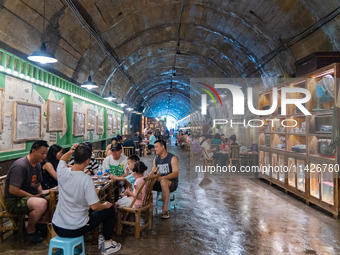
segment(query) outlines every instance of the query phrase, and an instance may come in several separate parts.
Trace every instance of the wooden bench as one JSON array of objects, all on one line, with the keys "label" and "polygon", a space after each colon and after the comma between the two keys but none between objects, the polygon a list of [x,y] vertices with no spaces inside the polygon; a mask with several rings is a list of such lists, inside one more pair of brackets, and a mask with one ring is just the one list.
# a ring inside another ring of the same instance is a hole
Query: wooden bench
[{"label": "wooden bench", "polygon": [[4,234],[9,231],[19,231],[19,235],[20,241],[24,241],[25,225],[25,215],[23,214],[12,214],[7,211],[6,206],[4,202],[5,184],[6,180],[6,175],[0,177],[0,243],[4,242],[3,241]]}]

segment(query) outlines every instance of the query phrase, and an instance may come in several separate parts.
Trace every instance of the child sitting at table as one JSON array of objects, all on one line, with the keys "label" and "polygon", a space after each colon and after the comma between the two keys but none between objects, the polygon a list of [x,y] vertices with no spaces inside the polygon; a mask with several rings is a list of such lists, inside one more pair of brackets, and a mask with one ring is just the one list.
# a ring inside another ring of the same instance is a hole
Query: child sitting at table
[{"label": "child sitting at table", "polygon": [[128,167],[126,168],[125,172],[122,176],[118,176],[110,175],[110,179],[116,181],[123,181],[127,182],[127,186],[131,187],[133,191],[133,187],[136,179],[135,179],[133,171],[135,164],[135,163],[139,161],[141,159],[136,155],[130,155],[132,156],[128,157],[127,162]]},{"label": "child sitting at table", "polygon": [[[133,192],[128,189],[122,194],[123,197],[117,201],[116,206],[124,207],[125,206],[130,206],[131,202],[132,202],[139,191],[144,181],[144,173],[147,169],[147,166],[141,161],[139,161],[135,163],[133,171],[134,176],[136,180],[134,185],[134,189]],[[146,191],[146,186],[144,186],[142,191],[141,191],[134,204],[133,207],[137,208],[138,207],[142,206],[144,198]]]}]

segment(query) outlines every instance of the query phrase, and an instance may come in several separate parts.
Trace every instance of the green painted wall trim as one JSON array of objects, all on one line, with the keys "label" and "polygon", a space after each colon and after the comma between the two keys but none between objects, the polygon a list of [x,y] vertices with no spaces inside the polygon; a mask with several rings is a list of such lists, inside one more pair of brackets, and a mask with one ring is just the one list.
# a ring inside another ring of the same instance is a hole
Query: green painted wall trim
[{"label": "green painted wall trim", "polygon": [[[107,101],[95,94],[81,88],[77,85],[70,82],[43,69],[0,48],[0,87],[6,88],[6,75],[12,76],[18,79],[25,80],[30,83],[32,83],[32,89],[38,92],[38,93],[46,102],[52,90],[52,92],[58,101],[64,98],[67,118],[68,129],[65,135],[61,138],[59,132],[57,132],[57,143],[64,148],[70,148],[74,143],[87,141],[92,142],[101,142],[104,150],[106,148],[107,140],[116,135],[107,136],[107,108],[102,105],[109,107],[110,111],[114,109],[122,111],[122,108],[115,104]],[[97,138],[99,139],[93,139],[93,135],[91,131],[89,136],[90,140],[83,140],[83,136],[77,137],[73,136],[73,102],[82,103],[85,101],[88,103],[95,103],[100,112],[104,107],[104,133]],[[25,149],[23,150],[4,152],[0,153],[0,162],[14,159],[22,157],[28,154],[31,147],[34,141],[27,141],[25,144]],[[119,112],[121,119],[119,134],[122,134],[123,114]],[[67,94],[68,91],[76,95],[75,96]],[[82,99],[77,97],[76,96],[82,97]],[[91,100],[92,102],[86,101]]]},{"label": "green painted wall trim", "polygon": [[[37,82],[39,83],[47,83],[55,89],[68,91],[90,100],[96,101],[98,103],[103,104],[114,109],[122,111],[122,108],[116,104],[103,99],[102,97],[82,88],[77,85],[66,80],[56,75],[51,73],[36,65],[24,59],[18,57],[11,53],[4,50],[0,48],[1,62],[0,69],[0,73],[2,72],[15,77],[25,80],[29,80],[33,83]],[[31,78],[36,79],[32,81]]]}]

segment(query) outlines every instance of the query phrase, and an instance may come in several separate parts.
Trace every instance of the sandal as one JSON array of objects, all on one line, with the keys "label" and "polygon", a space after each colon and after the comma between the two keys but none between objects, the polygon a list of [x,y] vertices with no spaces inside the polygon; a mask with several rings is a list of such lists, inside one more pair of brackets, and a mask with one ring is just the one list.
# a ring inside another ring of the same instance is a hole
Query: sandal
[{"label": "sandal", "polygon": [[168,219],[169,217],[169,211],[162,211],[161,216],[162,219]]}]

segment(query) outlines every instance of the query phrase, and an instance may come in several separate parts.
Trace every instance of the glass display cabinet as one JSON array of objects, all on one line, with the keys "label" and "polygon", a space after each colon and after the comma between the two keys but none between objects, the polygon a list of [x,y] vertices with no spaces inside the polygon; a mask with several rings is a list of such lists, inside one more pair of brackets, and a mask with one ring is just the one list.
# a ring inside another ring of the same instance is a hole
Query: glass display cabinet
[{"label": "glass display cabinet", "polygon": [[[334,129],[337,125],[340,126],[340,99],[336,100],[339,90],[340,64],[332,64],[293,81],[278,85],[278,97],[280,98],[284,88],[303,88],[309,90],[311,98],[304,106],[312,115],[304,115],[299,108],[294,105],[287,105],[287,115],[281,115],[281,107],[280,103],[272,115],[266,117],[266,119],[276,119],[280,120],[273,123],[266,122],[264,126],[259,129],[259,145],[260,149],[267,150],[263,154],[264,159],[266,152],[273,167],[278,166],[286,166],[289,171],[283,172],[272,172],[270,176],[266,176],[270,183],[281,187],[287,191],[303,198],[307,204],[312,203],[330,212],[337,218],[339,214],[339,184],[338,180],[340,159],[339,146],[335,148],[330,146],[332,139],[332,133],[336,133],[340,137],[339,131]],[[272,89],[260,93],[259,109],[270,109],[272,101]],[[287,99],[304,98],[304,93],[286,93]],[[287,123],[294,124],[289,127],[284,127],[279,123],[283,120]]]}]

